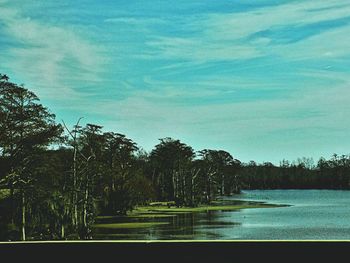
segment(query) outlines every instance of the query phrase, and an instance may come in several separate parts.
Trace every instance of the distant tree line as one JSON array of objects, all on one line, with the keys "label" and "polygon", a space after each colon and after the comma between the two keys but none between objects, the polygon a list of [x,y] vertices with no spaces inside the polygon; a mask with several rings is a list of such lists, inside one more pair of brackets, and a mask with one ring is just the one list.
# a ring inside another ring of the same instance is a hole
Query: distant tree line
[{"label": "distant tree line", "polygon": [[299,158],[298,160],[291,163],[285,160],[281,161],[279,166],[276,166],[269,162],[257,164],[253,161],[246,164],[242,164],[240,171],[241,184],[244,189],[350,189],[350,155],[340,155],[334,154],[330,160],[321,157],[315,165],[312,158]]},{"label": "distant tree line", "polygon": [[177,206],[197,206],[201,204],[209,204],[219,196],[235,194],[244,189],[281,189],[296,188],[349,189],[350,173],[350,156],[334,156],[329,160],[321,158],[315,166],[311,159],[304,158],[292,163],[283,160],[278,167],[270,163],[258,164],[254,162],[242,163],[226,151],[209,149],[197,151],[179,140],[167,137],[160,139],[158,144],[149,152],[144,151],[133,141],[121,133],[103,131],[102,126],[95,124],[81,125],[81,117],[72,128],[63,123],[58,124],[55,119],[55,115],[40,103],[39,98],[32,92],[20,85],[10,82],[8,76],[0,74],[0,240],[59,239],[92,239],[92,227],[97,215],[124,215],[138,205],[147,204],[152,201],[172,202]]}]

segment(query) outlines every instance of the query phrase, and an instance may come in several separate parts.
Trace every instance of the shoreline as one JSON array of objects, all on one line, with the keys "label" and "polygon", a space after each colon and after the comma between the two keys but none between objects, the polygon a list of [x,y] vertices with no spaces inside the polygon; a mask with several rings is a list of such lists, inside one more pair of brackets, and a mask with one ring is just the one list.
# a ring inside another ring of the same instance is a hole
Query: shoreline
[{"label": "shoreline", "polygon": [[[164,205],[159,205],[155,206],[149,205],[137,207],[126,215],[120,215],[112,216],[106,215],[97,217],[97,222],[101,221],[93,225],[93,229],[126,229],[145,228],[167,224],[166,222],[154,221],[158,219],[176,217],[176,216],[197,213],[205,213],[213,211],[236,211],[244,209],[263,208],[271,208],[286,207],[291,205],[270,204],[263,202],[258,202],[234,200],[228,201],[214,201],[213,204],[207,205],[202,205],[195,207],[174,207],[176,206],[167,207],[164,201]],[[123,222],[106,223],[105,220],[123,220]]]}]

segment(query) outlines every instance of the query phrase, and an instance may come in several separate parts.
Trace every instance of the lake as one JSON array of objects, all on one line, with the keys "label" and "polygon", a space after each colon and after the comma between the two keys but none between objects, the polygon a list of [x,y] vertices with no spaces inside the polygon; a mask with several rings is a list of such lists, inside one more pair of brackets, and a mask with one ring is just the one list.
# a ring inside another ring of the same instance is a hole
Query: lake
[{"label": "lake", "polygon": [[247,190],[238,195],[222,198],[226,200],[255,201],[276,204],[291,205],[283,207],[242,209],[237,211],[215,211],[200,213],[181,214],[170,218],[151,219],[154,223],[155,219],[160,224],[155,226],[135,229],[106,229],[97,231],[94,238],[99,239],[166,240],[253,240],[350,240],[350,191],[328,190]]}]

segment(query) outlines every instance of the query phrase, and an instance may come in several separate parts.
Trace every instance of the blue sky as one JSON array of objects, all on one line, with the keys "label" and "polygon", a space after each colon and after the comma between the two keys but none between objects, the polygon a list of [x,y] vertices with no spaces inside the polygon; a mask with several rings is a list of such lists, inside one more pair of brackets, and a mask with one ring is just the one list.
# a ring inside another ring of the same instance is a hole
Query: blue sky
[{"label": "blue sky", "polygon": [[71,126],[82,115],[85,123],[95,123],[104,126],[104,130],[124,133],[149,152],[159,139],[168,136],[179,139],[198,150],[206,148],[225,150],[244,162],[254,160],[258,162],[269,161],[278,164],[283,158],[293,160],[299,157],[330,158],[333,153],[350,154],[350,84],[350,2],[346,0],[253,1],[158,0],[102,1],[82,0],[40,1],[0,0],[0,72],[8,74],[14,82],[23,83],[40,97],[42,102],[56,114],[58,122],[63,119]]}]

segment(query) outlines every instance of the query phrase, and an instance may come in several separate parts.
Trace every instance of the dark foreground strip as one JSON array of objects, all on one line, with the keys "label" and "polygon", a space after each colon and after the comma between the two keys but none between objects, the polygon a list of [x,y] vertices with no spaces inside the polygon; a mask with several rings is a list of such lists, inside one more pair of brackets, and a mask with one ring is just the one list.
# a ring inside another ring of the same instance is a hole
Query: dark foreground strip
[{"label": "dark foreground strip", "polygon": [[60,242],[30,243],[4,243],[0,244],[0,256],[7,259],[20,259],[30,260],[49,262],[53,259],[62,262],[77,260],[76,262],[81,262],[86,259],[97,262],[106,262],[112,259],[115,262],[129,262],[129,260],[136,260],[139,262],[151,262],[158,261],[166,263],[174,260],[180,263],[187,262],[199,262],[203,260],[210,261],[213,263],[226,262],[247,262],[247,260],[259,260],[259,262],[284,262],[287,260],[309,260],[321,259],[330,262],[336,262],[335,260],[344,256],[349,257],[350,253],[350,242],[345,241],[327,242],[237,242]]}]

